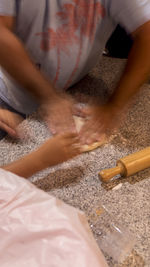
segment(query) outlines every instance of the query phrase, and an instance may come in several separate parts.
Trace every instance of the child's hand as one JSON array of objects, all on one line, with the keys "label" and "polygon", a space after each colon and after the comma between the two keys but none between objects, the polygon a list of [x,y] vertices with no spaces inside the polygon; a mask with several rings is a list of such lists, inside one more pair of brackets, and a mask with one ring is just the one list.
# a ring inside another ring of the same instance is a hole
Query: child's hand
[{"label": "child's hand", "polygon": [[39,153],[40,157],[40,164],[44,165],[41,167],[45,168],[56,165],[74,157],[81,153],[80,148],[79,139],[77,135],[78,134],[70,133],[64,133],[66,134],[58,135],[50,139],[39,148],[37,152]]},{"label": "child's hand", "polygon": [[6,170],[14,173],[20,176],[25,177],[27,178],[40,171],[51,166],[53,166],[68,160],[80,154],[80,147],[79,140],[77,135],[72,133],[64,133],[66,134],[58,135],[50,139],[42,145],[35,151],[31,152],[31,153],[26,155],[20,159],[3,167]]}]

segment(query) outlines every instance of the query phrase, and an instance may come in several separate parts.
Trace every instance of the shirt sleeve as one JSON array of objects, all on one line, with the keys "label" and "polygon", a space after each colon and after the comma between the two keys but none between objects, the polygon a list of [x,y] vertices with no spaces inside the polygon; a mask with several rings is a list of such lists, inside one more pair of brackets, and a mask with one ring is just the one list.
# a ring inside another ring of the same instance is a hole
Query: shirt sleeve
[{"label": "shirt sleeve", "polygon": [[16,14],[16,1],[14,0],[0,0],[0,15],[5,16],[15,16]]},{"label": "shirt sleeve", "polygon": [[150,0],[109,0],[109,14],[114,22],[123,26],[127,31],[127,32],[131,33],[137,29],[139,27],[148,21],[150,21]]}]

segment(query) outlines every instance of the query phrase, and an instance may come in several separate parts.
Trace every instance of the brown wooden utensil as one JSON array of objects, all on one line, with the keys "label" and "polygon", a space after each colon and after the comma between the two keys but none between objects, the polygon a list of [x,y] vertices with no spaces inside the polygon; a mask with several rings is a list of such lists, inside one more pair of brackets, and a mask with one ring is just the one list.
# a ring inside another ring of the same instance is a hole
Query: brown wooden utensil
[{"label": "brown wooden utensil", "polygon": [[150,167],[150,147],[147,147],[147,148],[129,155],[123,158],[118,160],[116,164],[116,167],[108,169],[105,169],[99,172],[100,179],[104,182],[108,182],[110,179],[119,174],[122,176],[127,177],[136,173],[140,171]]}]

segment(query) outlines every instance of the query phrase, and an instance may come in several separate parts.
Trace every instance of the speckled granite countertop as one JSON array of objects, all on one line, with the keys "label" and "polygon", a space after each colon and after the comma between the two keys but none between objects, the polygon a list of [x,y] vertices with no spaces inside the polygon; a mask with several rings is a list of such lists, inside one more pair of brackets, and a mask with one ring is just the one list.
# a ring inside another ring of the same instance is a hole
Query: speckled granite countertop
[{"label": "speckled granite countertop", "polygon": [[[108,184],[102,184],[98,177],[98,173],[101,169],[113,167],[118,159],[126,155],[149,146],[150,142],[150,85],[146,84],[142,89],[130,111],[124,124],[116,137],[108,144],[92,152],[84,154],[75,159],[54,168],[48,169],[34,176],[30,179],[35,185],[49,193],[82,210],[89,216],[91,211],[99,207],[99,203],[103,204],[107,207],[117,220],[131,230],[136,237],[136,243],[132,254],[121,265],[117,264],[110,258],[106,256],[109,266],[124,267],[128,266],[141,267],[150,267],[150,194],[149,190],[150,184],[150,168],[128,178],[120,178],[113,181]],[[124,65],[125,60],[107,58],[103,58],[102,63],[99,63],[89,75],[70,91],[74,94],[77,90],[83,95],[79,98],[83,100],[89,95],[98,95],[104,100],[107,96],[107,92],[111,92]],[[33,133],[33,138],[23,143],[15,143],[6,138],[0,142],[0,148],[1,154],[0,163],[1,165],[16,159],[34,149],[46,139],[50,135],[44,123],[37,120],[35,116],[30,117],[24,124],[25,129],[31,128]],[[122,183],[122,187],[117,190],[112,190],[118,183]],[[101,92],[99,94],[99,88],[101,88]]]}]

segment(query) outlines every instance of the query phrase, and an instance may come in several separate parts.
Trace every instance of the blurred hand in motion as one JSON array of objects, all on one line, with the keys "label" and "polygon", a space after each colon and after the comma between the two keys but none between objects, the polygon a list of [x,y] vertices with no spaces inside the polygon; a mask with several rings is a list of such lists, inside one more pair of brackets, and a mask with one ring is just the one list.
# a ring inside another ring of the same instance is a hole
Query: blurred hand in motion
[{"label": "blurred hand in motion", "polygon": [[48,125],[49,129],[51,130],[52,134],[58,134],[68,132],[72,132],[76,133],[75,123],[74,122],[73,115],[74,103],[71,97],[67,95],[63,94],[64,95],[58,95],[54,97],[56,98],[51,99],[47,99],[47,101],[41,105],[40,113]]},{"label": "blurred hand in motion", "polygon": [[121,120],[122,116],[121,115],[120,109],[110,104],[106,104],[102,106],[92,106],[82,110],[82,112],[86,117],[86,121],[79,134],[80,140],[81,140],[81,144],[91,144],[94,142],[101,141],[101,139],[104,134],[108,135],[112,134],[114,130],[115,130],[119,127]]}]

